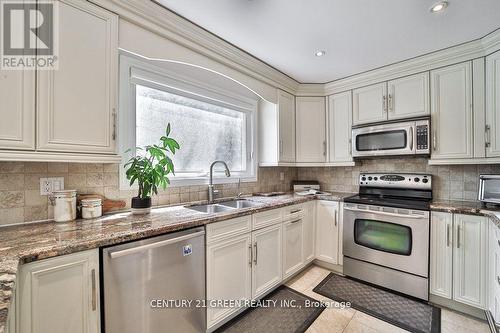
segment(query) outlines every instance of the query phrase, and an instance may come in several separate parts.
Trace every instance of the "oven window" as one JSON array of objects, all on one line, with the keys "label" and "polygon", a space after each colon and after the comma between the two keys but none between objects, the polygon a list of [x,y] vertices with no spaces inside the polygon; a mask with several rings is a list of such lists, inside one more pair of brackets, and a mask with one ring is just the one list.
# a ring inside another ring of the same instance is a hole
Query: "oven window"
[{"label": "oven window", "polygon": [[386,150],[403,149],[407,147],[407,134],[406,130],[394,130],[392,131],[388,131],[372,133],[360,134],[356,136],[356,147],[357,151],[367,151]]},{"label": "oven window", "polygon": [[356,219],[354,225],[354,240],[356,244],[380,251],[407,256],[411,254],[412,246],[412,235],[411,228],[401,225],[380,221],[365,219]]}]

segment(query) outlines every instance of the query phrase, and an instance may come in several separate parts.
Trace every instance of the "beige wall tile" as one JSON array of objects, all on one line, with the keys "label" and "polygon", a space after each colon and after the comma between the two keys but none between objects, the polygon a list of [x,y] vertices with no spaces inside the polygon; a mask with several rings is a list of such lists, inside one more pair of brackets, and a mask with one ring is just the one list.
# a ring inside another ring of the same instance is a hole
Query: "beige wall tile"
[{"label": "beige wall tile", "polygon": [[48,201],[47,196],[40,195],[40,191],[38,190],[27,190],[24,192],[25,202],[25,206],[34,206],[47,205]]},{"label": "beige wall tile", "polygon": [[4,225],[8,224],[19,223],[24,221],[24,208],[20,207],[16,208],[14,208],[0,209],[0,225]]},{"label": "beige wall tile", "polygon": [[104,173],[103,176],[104,177],[103,181],[105,186],[114,186],[118,187],[119,185],[119,177],[118,173]]},{"label": "beige wall tile", "polygon": [[87,177],[85,173],[70,173],[65,179],[65,187],[69,189],[79,187],[85,187],[87,184]]},{"label": "beige wall tile", "polygon": [[103,173],[87,173],[87,185],[88,187],[92,187],[103,186],[104,184],[104,178]]},{"label": "beige wall tile", "polygon": [[27,173],[47,173],[48,169],[48,163],[44,162],[26,162],[24,166],[24,172]]},{"label": "beige wall tile", "polygon": [[71,173],[85,173],[87,169],[86,168],[86,164],[80,163],[69,163],[68,168],[68,172]]},{"label": "beige wall tile", "polygon": [[27,221],[35,221],[44,220],[48,219],[48,206],[46,205],[43,205],[39,206],[28,206],[24,208],[24,220]]},{"label": "beige wall tile", "polygon": [[104,168],[103,164],[95,163],[89,163],[87,164],[86,165],[86,172],[89,173],[95,173],[104,172]]},{"label": "beige wall tile", "polygon": [[22,162],[0,162],[0,173],[23,173],[24,171],[24,163]]},{"label": "beige wall tile", "polygon": [[103,167],[103,171],[105,172],[109,172],[114,173],[114,172],[118,173],[120,168],[120,165],[118,164],[104,164]]},{"label": "beige wall tile", "polygon": [[8,208],[23,207],[24,205],[24,192],[22,191],[0,191],[0,208]]},{"label": "beige wall tile", "polygon": [[48,176],[45,174],[25,174],[24,177],[24,189],[26,190],[30,189],[31,190],[40,189],[40,178],[43,178]]},{"label": "beige wall tile", "polygon": [[24,175],[22,174],[0,174],[0,191],[5,190],[17,190],[24,189]]},{"label": "beige wall tile", "polygon": [[49,163],[48,166],[48,172],[51,173],[68,173],[69,167],[69,163]]}]

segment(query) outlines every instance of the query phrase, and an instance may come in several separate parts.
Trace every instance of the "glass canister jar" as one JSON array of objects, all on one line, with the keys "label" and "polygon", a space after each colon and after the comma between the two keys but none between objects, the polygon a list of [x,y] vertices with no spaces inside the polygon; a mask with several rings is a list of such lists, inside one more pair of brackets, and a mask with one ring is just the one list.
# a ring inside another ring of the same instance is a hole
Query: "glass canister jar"
[{"label": "glass canister jar", "polygon": [[54,191],[49,198],[51,205],[54,206],[54,220],[57,222],[66,222],[71,221],[76,219],[76,202],[77,190],[60,190],[58,191]]},{"label": "glass canister jar", "polygon": [[82,199],[81,202],[82,218],[86,219],[90,219],[95,218],[102,216],[102,201],[99,197],[94,199]]}]

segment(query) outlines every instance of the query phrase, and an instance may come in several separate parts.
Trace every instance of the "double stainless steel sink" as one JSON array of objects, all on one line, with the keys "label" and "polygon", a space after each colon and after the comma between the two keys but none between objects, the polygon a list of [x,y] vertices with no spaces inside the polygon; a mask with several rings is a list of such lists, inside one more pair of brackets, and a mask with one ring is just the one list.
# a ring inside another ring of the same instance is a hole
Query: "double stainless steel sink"
[{"label": "double stainless steel sink", "polygon": [[253,207],[261,205],[261,203],[251,201],[243,199],[237,199],[213,204],[206,204],[190,206],[186,206],[186,208],[200,212],[205,213],[211,214],[212,213],[216,213],[228,211],[236,209],[240,209]]}]

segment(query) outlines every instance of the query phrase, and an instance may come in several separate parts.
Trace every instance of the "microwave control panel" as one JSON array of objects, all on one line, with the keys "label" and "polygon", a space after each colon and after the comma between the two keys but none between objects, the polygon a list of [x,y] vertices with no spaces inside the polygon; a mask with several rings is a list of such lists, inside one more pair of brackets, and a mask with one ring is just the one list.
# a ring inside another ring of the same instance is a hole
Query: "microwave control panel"
[{"label": "microwave control panel", "polygon": [[429,148],[429,128],[427,124],[423,125],[418,125],[416,126],[417,146],[417,150],[428,150]]}]

